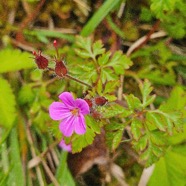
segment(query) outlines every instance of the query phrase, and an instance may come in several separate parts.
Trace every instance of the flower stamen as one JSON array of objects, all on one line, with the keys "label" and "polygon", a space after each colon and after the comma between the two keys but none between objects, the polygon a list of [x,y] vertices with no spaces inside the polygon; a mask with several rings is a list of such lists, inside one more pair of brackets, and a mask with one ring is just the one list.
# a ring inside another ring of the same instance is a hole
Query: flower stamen
[{"label": "flower stamen", "polygon": [[72,115],[77,116],[79,115],[79,110],[80,109],[76,108],[72,110],[71,111]]}]

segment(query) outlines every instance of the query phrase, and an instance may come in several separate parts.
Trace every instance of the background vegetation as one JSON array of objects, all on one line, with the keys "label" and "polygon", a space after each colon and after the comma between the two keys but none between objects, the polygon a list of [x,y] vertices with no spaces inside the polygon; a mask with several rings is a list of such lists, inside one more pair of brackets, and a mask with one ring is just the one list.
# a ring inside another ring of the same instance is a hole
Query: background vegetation
[{"label": "background vegetation", "polygon": [[[4,186],[41,185],[65,185],[69,186],[78,185],[111,185],[186,186],[186,54],[185,38],[186,34],[186,5],[184,0],[134,0],[130,1],[124,0],[99,0],[95,1],[85,0],[58,1],[48,0],[0,0],[0,34],[1,38],[0,47],[0,185]],[[101,106],[96,106],[90,115],[86,117],[87,131],[85,135],[75,135],[71,138],[65,138],[66,143],[71,142],[73,154],[68,154],[57,146],[62,136],[58,128],[58,123],[51,120],[48,113],[48,108],[51,103],[58,100],[58,95],[64,91],[72,92],[76,97],[91,99],[101,96],[105,97],[109,102]],[[69,75],[91,86],[85,86],[67,77],[58,77],[52,70],[42,70],[38,69],[31,52],[41,50],[43,55],[50,60],[50,68],[55,68],[53,59],[56,52],[52,42],[55,38],[58,43],[59,51],[65,62]]]}]

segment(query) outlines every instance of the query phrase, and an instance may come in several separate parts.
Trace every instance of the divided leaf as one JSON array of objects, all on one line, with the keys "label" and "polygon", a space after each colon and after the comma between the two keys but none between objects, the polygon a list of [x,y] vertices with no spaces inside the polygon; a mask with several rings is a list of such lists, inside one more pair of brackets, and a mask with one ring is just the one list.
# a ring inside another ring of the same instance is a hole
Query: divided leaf
[{"label": "divided leaf", "polygon": [[124,70],[129,68],[132,64],[132,61],[129,59],[131,58],[129,58],[120,51],[115,52],[114,54],[110,60],[106,65],[108,67],[112,67],[114,70],[116,74],[124,74]]},{"label": "divided leaf", "polygon": [[130,114],[128,113],[130,112],[123,107],[115,103],[109,103],[109,104],[103,107],[101,107],[97,109],[101,114],[103,118],[111,118],[118,115],[122,114],[126,115]]},{"label": "divided leaf", "polygon": [[132,120],[131,127],[131,131],[135,140],[139,140],[139,139],[141,135],[141,130],[140,130],[142,127],[142,123],[138,118],[137,120],[136,118]]},{"label": "divided leaf", "polygon": [[113,123],[106,125],[105,129],[106,131],[106,140],[107,144],[110,148],[111,150],[115,150],[117,148],[121,141],[122,140],[123,132],[125,126],[123,124],[117,123]]},{"label": "divided leaf", "polygon": [[105,52],[105,48],[104,50],[103,45],[101,41],[99,40],[92,44],[92,42],[90,38],[88,37],[89,38],[84,38],[80,36],[77,36],[76,39],[76,43],[79,48],[76,48],[75,50],[76,54],[83,58],[92,58],[94,60],[96,59],[96,55],[97,56],[104,53]]},{"label": "divided leaf", "polygon": [[88,127],[87,126],[87,130],[85,134],[83,135],[75,135],[77,136],[73,139],[72,144],[72,153],[81,152],[83,148],[84,148],[89,145],[92,144],[95,136],[95,133]]},{"label": "divided leaf", "polygon": [[128,95],[126,95],[124,96],[127,102],[128,106],[130,110],[139,109],[141,108],[141,101],[136,97],[132,94]]},{"label": "divided leaf", "polygon": [[150,95],[151,91],[152,93],[153,88],[151,87],[151,83],[147,80],[145,80],[144,84],[140,84],[140,86],[139,86],[142,96],[143,103],[142,104],[143,108],[144,108],[153,102],[155,98],[155,95],[151,96]]}]

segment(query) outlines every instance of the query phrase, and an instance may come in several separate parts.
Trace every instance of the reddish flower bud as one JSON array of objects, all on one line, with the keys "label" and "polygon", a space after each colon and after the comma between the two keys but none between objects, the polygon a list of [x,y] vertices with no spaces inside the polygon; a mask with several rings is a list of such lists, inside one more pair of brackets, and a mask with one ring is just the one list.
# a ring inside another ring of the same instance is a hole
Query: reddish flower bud
[{"label": "reddish flower bud", "polygon": [[53,45],[56,49],[57,47],[57,43],[58,45],[57,40],[55,40],[53,41]]},{"label": "reddish flower bud", "polygon": [[107,103],[108,100],[104,97],[103,96],[101,97],[96,97],[95,100],[95,104],[98,106],[102,106]]},{"label": "reddish flower bud", "polygon": [[33,54],[35,57],[35,61],[39,69],[46,69],[48,66],[48,59],[45,58],[45,57],[41,55],[41,51],[38,52],[38,54],[34,51],[33,50]]},{"label": "reddish flower bud", "polygon": [[89,99],[83,99],[86,101],[90,108],[92,108],[93,104],[91,100]]},{"label": "reddish flower bud", "polygon": [[56,60],[55,72],[58,76],[62,77],[66,75],[67,74],[67,70],[66,66],[65,66],[63,61],[62,60],[58,61]]}]

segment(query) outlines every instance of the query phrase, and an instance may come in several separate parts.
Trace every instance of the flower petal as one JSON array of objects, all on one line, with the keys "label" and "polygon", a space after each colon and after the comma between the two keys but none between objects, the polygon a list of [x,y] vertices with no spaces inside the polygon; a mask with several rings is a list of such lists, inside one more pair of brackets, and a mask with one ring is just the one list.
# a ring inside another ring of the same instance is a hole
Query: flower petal
[{"label": "flower petal", "polygon": [[84,100],[79,98],[75,100],[75,105],[79,108],[81,113],[84,115],[89,114],[90,113],[90,109],[88,103]]},{"label": "flower petal", "polygon": [[49,107],[49,111],[50,117],[54,120],[59,120],[63,119],[72,115],[68,107],[62,103],[60,102],[53,102]]},{"label": "flower petal", "polygon": [[64,119],[63,120],[60,124],[59,127],[60,131],[62,132],[64,136],[69,137],[71,136],[74,130],[74,123],[73,125],[75,117],[73,116],[69,116],[71,117],[68,117]]},{"label": "flower petal", "polygon": [[64,92],[59,95],[59,99],[61,99],[64,104],[70,108],[73,108],[75,104],[74,98],[73,97],[71,93],[67,92]]},{"label": "flower petal", "polygon": [[76,118],[74,121],[74,128],[76,133],[81,135],[85,133],[86,131],[85,119],[83,115],[84,114],[81,114],[77,117]]},{"label": "flower petal", "polygon": [[71,150],[71,144],[66,144],[64,140],[65,139],[62,139],[59,144],[59,145],[64,151],[71,152],[72,148]]}]

